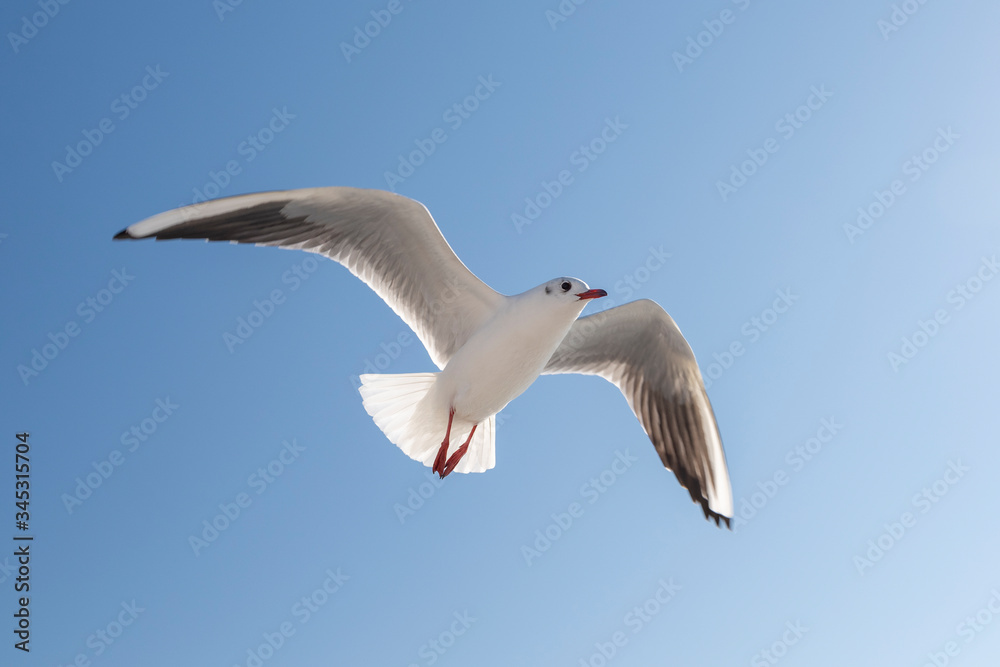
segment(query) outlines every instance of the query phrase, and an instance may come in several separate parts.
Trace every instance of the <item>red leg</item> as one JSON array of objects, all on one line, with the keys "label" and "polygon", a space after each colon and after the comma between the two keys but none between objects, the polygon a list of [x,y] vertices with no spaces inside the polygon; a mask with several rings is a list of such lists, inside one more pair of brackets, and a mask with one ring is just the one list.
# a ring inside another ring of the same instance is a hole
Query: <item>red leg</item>
[{"label": "red leg", "polygon": [[439,449],[432,468],[433,472],[438,473],[442,479],[447,473],[443,472],[447,461],[447,454],[450,438],[450,432],[455,411],[451,408],[449,415],[448,423],[445,437]]},{"label": "red leg", "polygon": [[473,436],[478,425],[474,425],[465,443],[457,449],[447,461],[444,467],[444,471],[441,475],[442,478],[451,473],[466,453]]}]

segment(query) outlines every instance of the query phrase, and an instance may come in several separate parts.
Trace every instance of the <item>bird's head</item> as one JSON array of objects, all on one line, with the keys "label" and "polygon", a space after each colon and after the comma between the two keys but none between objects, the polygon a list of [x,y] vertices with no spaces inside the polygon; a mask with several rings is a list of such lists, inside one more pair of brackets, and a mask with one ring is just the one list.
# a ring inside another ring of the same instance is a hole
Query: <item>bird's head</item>
[{"label": "bird's head", "polygon": [[547,299],[551,299],[563,304],[573,304],[582,308],[588,300],[607,296],[607,292],[602,289],[590,289],[588,285],[579,279],[567,277],[559,277],[541,285],[538,289]]}]

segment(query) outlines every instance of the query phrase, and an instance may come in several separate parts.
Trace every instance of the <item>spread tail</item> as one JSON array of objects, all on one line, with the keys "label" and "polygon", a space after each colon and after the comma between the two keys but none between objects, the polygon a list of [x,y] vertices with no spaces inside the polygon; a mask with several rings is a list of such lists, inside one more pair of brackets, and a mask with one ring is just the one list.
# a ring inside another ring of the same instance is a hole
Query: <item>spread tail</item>
[{"label": "spread tail", "polygon": [[[447,407],[432,406],[426,398],[439,373],[411,373],[407,374],[365,374],[360,376],[360,391],[365,409],[388,439],[412,459],[419,461],[428,467],[432,467],[447,427]],[[482,472],[495,466],[495,417],[491,416],[478,426],[467,452],[455,468],[456,473]],[[449,454],[453,452],[465,441],[473,425],[455,417],[452,426]]]}]

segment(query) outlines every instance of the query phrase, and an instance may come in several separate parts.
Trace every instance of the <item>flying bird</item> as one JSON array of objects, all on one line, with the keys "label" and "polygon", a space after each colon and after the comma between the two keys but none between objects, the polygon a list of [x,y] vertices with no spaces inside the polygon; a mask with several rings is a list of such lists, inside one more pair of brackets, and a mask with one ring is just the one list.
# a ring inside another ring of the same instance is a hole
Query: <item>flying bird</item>
[{"label": "flying bird", "polygon": [[321,254],[343,265],[375,291],[414,331],[440,372],[362,375],[360,391],[365,409],[388,439],[410,457],[429,467],[442,478],[453,472],[482,472],[495,466],[495,415],[543,374],[595,374],[615,384],[625,397],[663,462],[709,518],[729,526],[733,511],[732,493],[720,435],[694,354],[671,317],[654,301],[638,300],[579,318],[587,303],[608,294],[572,277],[559,277],[517,295],[503,296],[478,279],[454,253],[423,204],[390,192],[342,187],[327,187],[261,193],[224,198],[167,211],[133,224],[116,235],[114,239],[197,239],[276,246]]}]

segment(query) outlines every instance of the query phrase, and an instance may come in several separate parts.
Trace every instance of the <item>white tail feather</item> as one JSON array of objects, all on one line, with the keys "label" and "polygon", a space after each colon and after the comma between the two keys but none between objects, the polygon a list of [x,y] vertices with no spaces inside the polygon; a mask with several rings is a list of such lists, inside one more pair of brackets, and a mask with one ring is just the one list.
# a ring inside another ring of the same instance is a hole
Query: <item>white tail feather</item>
[{"label": "white tail feather", "polygon": [[[365,409],[388,439],[411,458],[431,468],[447,428],[447,406],[435,406],[426,399],[439,373],[386,374],[362,374],[360,391]],[[467,452],[455,468],[456,473],[482,472],[495,466],[495,417],[491,416],[479,424]],[[449,456],[461,445],[474,425],[456,417],[452,424]]]}]

